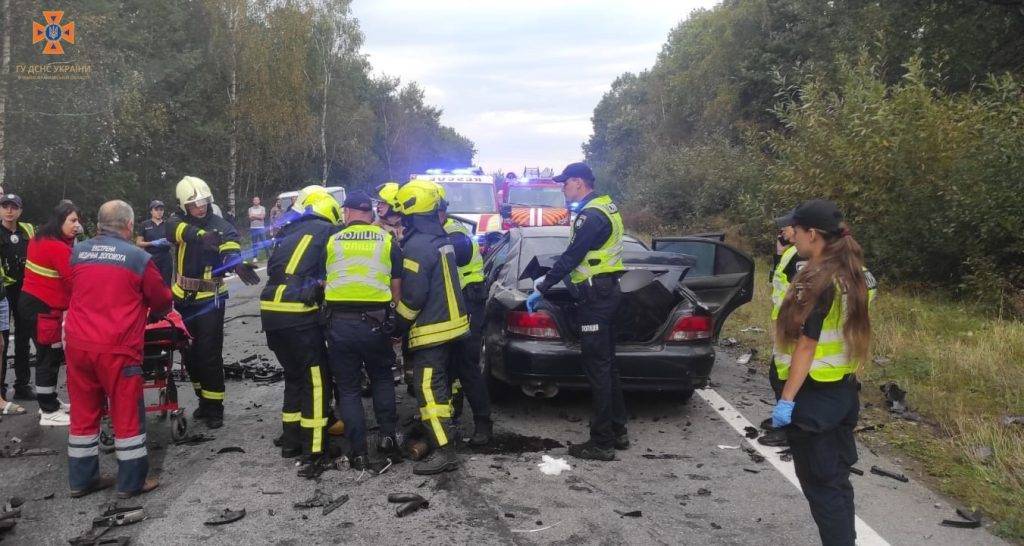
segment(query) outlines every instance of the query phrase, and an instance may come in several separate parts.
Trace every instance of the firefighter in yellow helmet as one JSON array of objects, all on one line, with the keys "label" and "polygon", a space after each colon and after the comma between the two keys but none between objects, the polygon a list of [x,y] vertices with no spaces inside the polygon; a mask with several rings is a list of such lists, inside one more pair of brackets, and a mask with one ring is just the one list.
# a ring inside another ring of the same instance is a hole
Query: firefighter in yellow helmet
[{"label": "firefighter in yellow helmet", "polygon": [[377,218],[374,223],[395,237],[395,241],[401,241],[403,234],[402,218],[396,209],[397,202],[396,197],[399,188],[399,184],[395,182],[387,182],[377,187],[376,191],[375,208]]},{"label": "firefighter in yellow helmet", "polygon": [[192,347],[183,355],[183,361],[190,376],[200,404],[193,414],[194,418],[204,420],[209,429],[220,428],[223,424],[223,403],[225,392],[222,355],[225,311],[224,300],[229,296],[223,277],[229,271],[234,271],[246,285],[259,284],[260,279],[251,266],[242,260],[238,234],[235,227],[219,216],[211,213],[213,196],[206,182],[196,177],[186,176],[176,185],[176,195],[181,210],[167,221],[167,230],[177,248],[175,268],[176,278],[172,288],[176,308],[182,315],[193,340]]},{"label": "firefighter in yellow helmet", "polygon": [[321,474],[328,458],[326,429],[328,420],[331,390],[326,371],[327,362],[325,339],[319,323],[319,314],[326,275],[323,256],[330,237],[338,231],[342,216],[340,205],[329,192],[312,190],[303,193],[294,205],[303,211],[279,230],[267,268],[268,282],[261,294],[260,305],[263,330],[266,334],[268,346],[276,355],[284,370],[285,383],[282,410],[282,435],[279,442],[283,458],[302,457],[302,464],[298,472],[300,477],[315,478]]},{"label": "firefighter in yellow helmet", "polygon": [[453,445],[451,393],[447,370],[453,351],[461,349],[459,342],[469,333],[469,320],[460,287],[454,249],[438,217],[439,193],[431,181],[413,180],[400,187],[396,195],[398,211],[404,216],[405,232],[402,248],[404,254],[401,298],[397,305],[398,331],[406,334],[408,355],[407,361],[414,369],[414,387],[417,395],[422,423],[433,450],[427,458],[416,463],[413,470],[415,474],[426,475],[455,470],[459,465]]},{"label": "firefighter in yellow helmet", "polygon": [[463,397],[468,400],[473,413],[474,431],[469,443],[475,446],[483,446],[491,442],[493,426],[491,416],[490,397],[479,365],[486,293],[484,285],[483,260],[479,247],[467,226],[447,215],[448,203],[443,185],[436,184],[441,199],[438,208],[439,219],[454,248],[462,293],[470,320],[470,335],[460,343],[462,350],[455,350],[449,366],[449,374],[453,390],[453,418],[457,423],[461,416]]}]

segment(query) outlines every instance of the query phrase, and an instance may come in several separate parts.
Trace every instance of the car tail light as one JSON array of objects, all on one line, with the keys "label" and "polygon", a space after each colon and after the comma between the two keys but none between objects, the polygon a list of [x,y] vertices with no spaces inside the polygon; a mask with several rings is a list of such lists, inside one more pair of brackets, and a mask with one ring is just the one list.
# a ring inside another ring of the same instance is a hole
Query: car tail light
[{"label": "car tail light", "polygon": [[543,311],[534,312],[532,313],[524,311],[511,311],[507,314],[506,323],[507,330],[510,334],[539,339],[560,339],[557,324],[551,315]]},{"label": "car tail light", "polygon": [[673,326],[664,337],[664,340],[670,342],[677,342],[706,339],[711,338],[713,333],[712,322],[711,317],[704,315],[685,315],[678,318]]}]

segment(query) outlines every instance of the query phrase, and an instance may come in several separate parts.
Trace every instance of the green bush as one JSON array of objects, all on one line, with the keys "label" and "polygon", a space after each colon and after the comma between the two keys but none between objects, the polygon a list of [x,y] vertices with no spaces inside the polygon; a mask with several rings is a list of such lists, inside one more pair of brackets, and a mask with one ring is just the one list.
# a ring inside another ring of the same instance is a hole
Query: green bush
[{"label": "green bush", "polygon": [[766,140],[770,148],[767,192],[769,200],[787,206],[809,197],[827,197],[839,203],[871,259],[872,269],[902,281],[956,288],[983,303],[1016,302],[1024,288],[1024,132],[1024,96],[1020,80],[1010,76],[989,79],[985,84],[963,93],[947,94],[932,83],[940,80],[939,74],[922,69],[920,61],[912,60],[902,81],[888,87],[867,62],[842,66],[840,84],[832,85],[820,78],[811,78],[776,111],[785,128],[769,134]]}]

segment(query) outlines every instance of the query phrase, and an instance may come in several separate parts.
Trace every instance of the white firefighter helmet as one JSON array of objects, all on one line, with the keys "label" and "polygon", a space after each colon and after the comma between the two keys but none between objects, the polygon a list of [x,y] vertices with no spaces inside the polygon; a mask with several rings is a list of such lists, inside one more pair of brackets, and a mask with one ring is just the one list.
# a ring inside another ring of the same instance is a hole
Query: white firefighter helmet
[{"label": "white firefighter helmet", "polygon": [[178,183],[176,187],[176,196],[181,210],[187,212],[186,205],[191,204],[199,206],[213,202],[213,195],[207,183],[198,177],[188,176],[184,176]]}]

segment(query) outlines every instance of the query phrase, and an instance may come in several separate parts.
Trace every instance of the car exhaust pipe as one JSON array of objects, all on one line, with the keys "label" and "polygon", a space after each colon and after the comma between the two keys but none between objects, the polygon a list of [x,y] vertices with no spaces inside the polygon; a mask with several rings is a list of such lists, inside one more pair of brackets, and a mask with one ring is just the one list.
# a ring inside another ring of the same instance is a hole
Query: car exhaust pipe
[{"label": "car exhaust pipe", "polygon": [[555,384],[549,383],[533,382],[535,383],[525,384],[521,386],[523,393],[530,397],[547,399],[552,398],[558,394],[559,389]]}]

